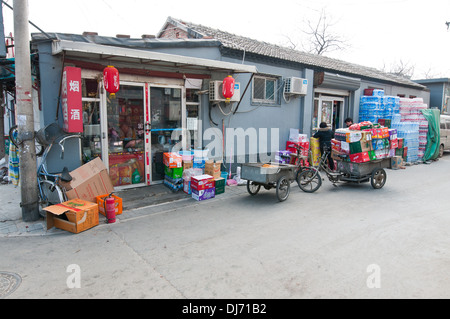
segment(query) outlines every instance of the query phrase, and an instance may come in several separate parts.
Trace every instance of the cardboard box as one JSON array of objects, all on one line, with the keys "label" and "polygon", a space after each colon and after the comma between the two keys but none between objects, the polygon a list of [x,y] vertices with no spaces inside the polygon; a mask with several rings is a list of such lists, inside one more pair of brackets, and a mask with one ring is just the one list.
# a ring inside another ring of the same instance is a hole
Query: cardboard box
[{"label": "cardboard box", "polygon": [[391,158],[391,169],[395,169],[394,170],[398,169],[402,166],[403,160],[401,156],[395,156]]},{"label": "cardboard box", "polygon": [[389,128],[391,127],[391,119],[378,119],[378,123],[383,126]]},{"label": "cardboard box", "polygon": [[193,198],[198,201],[201,201],[213,198],[215,197],[215,189],[214,187],[206,189],[200,190],[199,190],[192,188],[192,198]]},{"label": "cardboard box", "polygon": [[335,139],[341,141],[345,141],[346,143],[346,135],[347,137],[346,133],[350,131],[347,129],[337,129],[335,132]]},{"label": "cardboard box", "polygon": [[333,150],[331,153],[331,156],[333,160],[340,161],[344,161],[348,159],[348,154],[342,153],[343,152],[338,152]]},{"label": "cardboard box", "polygon": [[165,175],[169,176],[172,179],[177,179],[182,178],[183,172],[183,167],[171,168],[165,166]]},{"label": "cardboard box", "polygon": [[[98,205],[99,213],[105,216],[106,216],[105,207],[105,199],[110,195],[108,194],[104,194],[106,195],[97,196],[96,198],[96,202]],[[121,215],[123,211],[123,203],[122,198],[119,197],[113,194],[111,197],[113,197],[115,202],[115,214],[117,215]]]},{"label": "cardboard box", "polygon": [[214,178],[210,175],[204,174],[206,175],[194,176],[191,179],[191,189],[194,190],[204,190],[206,189],[215,187]]},{"label": "cardboard box", "polygon": [[341,152],[341,141],[336,139],[332,139],[331,142],[331,146],[332,150],[337,152]]},{"label": "cardboard box", "polygon": [[373,150],[371,141],[367,142],[363,142],[361,139],[361,141],[352,143],[349,143],[350,147],[350,154],[355,154],[359,153],[366,152]]},{"label": "cardboard box", "polygon": [[398,144],[398,148],[401,148],[401,150],[404,146],[404,139],[402,138],[397,138]]},{"label": "cardboard box", "polygon": [[182,167],[182,156],[176,153],[163,153],[163,161],[164,165],[170,168],[177,168]]},{"label": "cardboard box", "polygon": [[348,131],[346,135],[346,142],[350,143],[359,142],[361,140],[362,136],[362,132],[360,131]]},{"label": "cardboard box", "polygon": [[370,158],[368,152],[363,152],[361,153],[355,154],[351,154],[350,157],[350,161],[356,163],[370,162]]},{"label": "cardboard box", "polygon": [[215,178],[216,178],[220,177],[221,173],[221,168],[222,162],[220,161],[214,163],[214,161],[212,160],[207,160],[209,161],[205,161],[205,167],[204,172],[206,175],[210,175]]},{"label": "cardboard box", "polygon": [[286,150],[292,153],[297,154],[298,152],[297,147],[300,147],[300,142],[287,141],[286,146]]},{"label": "cardboard box", "polygon": [[183,183],[183,190],[186,194],[190,195],[191,193],[191,182],[189,181],[184,180]]},{"label": "cardboard box", "polygon": [[398,139],[394,139],[396,140],[391,140],[390,143],[390,149],[394,149],[398,148]]},{"label": "cardboard box", "polygon": [[350,153],[350,143],[344,142],[346,141],[341,141],[341,151],[344,155],[345,154],[349,155]]},{"label": "cardboard box", "polygon": [[188,169],[193,168],[193,162],[191,161],[183,161],[183,171]]},{"label": "cardboard box", "polygon": [[218,195],[224,193],[225,191],[226,180],[223,178],[216,178],[215,181],[215,195]]},{"label": "cardboard box", "polygon": [[63,203],[44,208],[47,214],[47,229],[54,227],[74,233],[79,233],[96,226],[99,224],[99,215],[98,204],[80,199],[74,199]]},{"label": "cardboard box", "polygon": [[72,177],[72,181],[68,183],[61,183],[66,189],[66,194],[68,199],[74,199],[79,198],[91,202],[96,202],[96,196],[107,194],[114,192],[114,188],[107,170],[105,166],[100,158],[97,158],[70,172]]}]

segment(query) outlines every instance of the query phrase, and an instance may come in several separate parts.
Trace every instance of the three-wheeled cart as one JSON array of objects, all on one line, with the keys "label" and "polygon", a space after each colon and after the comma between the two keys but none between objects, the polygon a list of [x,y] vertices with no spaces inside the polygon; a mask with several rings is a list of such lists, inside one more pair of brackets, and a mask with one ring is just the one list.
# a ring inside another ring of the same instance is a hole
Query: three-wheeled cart
[{"label": "three-wheeled cart", "polygon": [[[336,160],[337,166],[335,173],[331,171],[326,167],[324,171],[329,179],[334,185],[339,182],[364,183],[369,181],[374,189],[380,189],[386,184],[387,175],[384,168],[391,168],[391,158],[384,158],[362,163],[356,163]],[[318,169],[314,167],[305,170],[298,176],[297,181],[301,189],[306,192],[311,193],[317,191],[322,184],[322,179]]]},{"label": "three-wheeled cart", "polygon": [[273,164],[251,163],[242,164],[241,171],[241,178],[247,180],[247,189],[249,194],[253,196],[257,194],[262,186],[268,190],[276,188],[277,197],[279,201],[285,201],[288,197],[290,193],[290,186],[291,182],[296,180],[296,174],[297,166],[288,164]]},{"label": "three-wheeled cart", "polygon": [[391,158],[383,158],[385,159],[380,159],[362,163],[356,163],[341,161],[336,161],[337,165],[337,171],[341,173],[340,180],[350,182],[357,183],[361,183],[370,182],[374,189],[378,189],[382,188],[385,184],[387,177],[386,170],[385,172],[384,168],[389,168],[391,164]]}]

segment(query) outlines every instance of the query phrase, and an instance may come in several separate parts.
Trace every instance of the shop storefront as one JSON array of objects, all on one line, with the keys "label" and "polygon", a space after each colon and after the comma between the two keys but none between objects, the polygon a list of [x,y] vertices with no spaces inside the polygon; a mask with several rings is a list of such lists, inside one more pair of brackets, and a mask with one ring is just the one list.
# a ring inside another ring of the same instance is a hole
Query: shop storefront
[{"label": "shop storefront", "polygon": [[[113,98],[102,89],[102,84],[95,79],[84,78],[83,83],[83,115],[84,127],[82,149],[82,155],[85,162],[95,157],[101,157],[104,163],[109,167],[110,175],[114,186],[123,186],[141,184],[149,184],[164,180],[163,153],[169,151],[177,144],[184,149],[194,148],[198,144],[199,116],[199,108],[200,104],[195,89],[186,89],[181,80],[158,79],[158,84],[154,84],[154,78],[145,83],[121,81],[119,91]],[[189,130],[189,134],[184,134],[185,130]],[[187,137],[183,143],[183,135]]]},{"label": "shop storefront", "polygon": [[[83,164],[99,156],[107,167],[114,187],[124,188],[149,185],[163,181],[165,176],[163,160],[163,153],[173,151],[194,149],[202,144],[201,112],[202,108],[198,93],[206,80],[234,73],[256,73],[256,68],[252,66],[243,66],[232,63],[139,50],[74,42],[54,41],[52,55],[64,54],[64,64],[81,69],[82,83],[83,129],[80,151]],[[120,71],[120,90],[113,96],[104,89],[102,70],[108,65],[113,65]],[[153,68],[147,66],[153,64],[159,65]],[[108,61],[103,60],[104,56],[108,56]]]}]

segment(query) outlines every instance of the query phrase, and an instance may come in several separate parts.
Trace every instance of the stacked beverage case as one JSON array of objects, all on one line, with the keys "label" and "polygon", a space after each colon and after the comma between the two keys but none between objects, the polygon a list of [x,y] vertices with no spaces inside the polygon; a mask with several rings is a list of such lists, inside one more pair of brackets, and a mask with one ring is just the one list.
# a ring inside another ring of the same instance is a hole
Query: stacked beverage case
[{"label": "stacked beverage case", "polygon": [[369,121],[373,123],[377,123],[381,120],[389,120],[391,129],[397,129],[398,138],[404,138],[404,147],[407,147],[407,153],[406,162],[413,163],[422,160],[426,149],[428,128],[428,122],[420,111],[429,107],[424,103],[422,98],[402,98],[394,96],[385,96],[383,90],[373,90],[373,95],[369,96],[365,95],[360,98],[360,121]]}]

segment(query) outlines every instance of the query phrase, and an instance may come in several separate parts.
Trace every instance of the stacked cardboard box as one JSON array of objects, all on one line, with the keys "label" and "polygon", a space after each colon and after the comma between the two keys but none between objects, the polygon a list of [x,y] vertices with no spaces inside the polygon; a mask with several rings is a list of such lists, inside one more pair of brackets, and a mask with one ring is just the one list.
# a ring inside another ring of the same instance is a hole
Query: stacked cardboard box
[{"label": "stacked cardboard box", "polygon": [[183,171],[183,164],[182,157],[177,153],[171,152],[173,153],[163,153],[163,162],[165,166],[164,170],[165,174],[164,184],[173,191],[177,191],[183,188],[183,181],[182,177]]},{"label": "stacked cardboard box", "polygon": [[396,156],[395,150],[398,146],[397,130],[377,125],[373,126],[360,123],[358,127],[363,130],[339,129],[335,132],[335,139],[332,140],[332,157],[335,159],[346,160],[348,155],[349,162],[362,163],[378,159]]},{"label": "stacked cardboard box", "polygon": [[204,173],[210,175],[215,178],[220,178],[221,176],[221,167],[222,163],[223,162],[219,161],[214,162],[214,160],[208,160],[206,161],[205,162]]},{"label": "stacked cardboard box", "polygon": [[198,201],[201,201],[213,198],[215,197],[215,181],[213,177],[209,175],[206,174],[198,176],[193,176],[191,179],[191,186],[192,198]]},{"label": "stacked cardboard box", "polygon": [[309,166],[308,158],[309,154],[310,144],[308,140],[307,134],[300,134],[298,129],[292,129],[291,127],[289,138],[286,144],[285,150],[280,150],[275,153],[275,163],[284,164],[288,164],[297,165],[297,157],[292,155],[298,155],[298,149],[300,149],[300,156],[302,157],[300,165],[305,166]]},{"label": "stacked cardboard box", "polygon": [[219,178],[215,178],[215,195],[223,194],[225,191],[226,179],[225,179],[221,177]]}]

